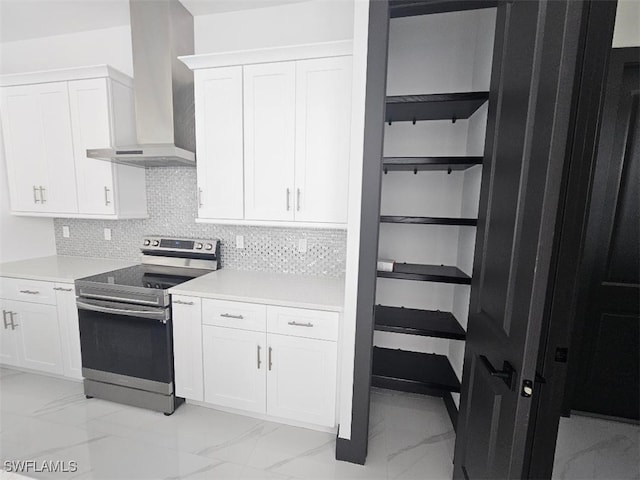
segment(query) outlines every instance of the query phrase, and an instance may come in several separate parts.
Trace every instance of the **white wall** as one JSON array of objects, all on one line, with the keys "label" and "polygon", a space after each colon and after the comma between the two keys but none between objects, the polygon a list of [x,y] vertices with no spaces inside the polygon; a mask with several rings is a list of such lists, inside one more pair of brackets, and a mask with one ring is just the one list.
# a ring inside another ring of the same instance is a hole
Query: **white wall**
[{"label": "white wall", "polygon": [[194,18],[195,40],[195,54],[232,50],[239,50],[297,44],[353,39],[354,15],[353,0],[314,0],[304,2],[257,9],[198,16]]},{"label": "white wall", "polygon": [[[124,26],[92,31],[10,42],[0,43],[0,74],[4,74],[65,68],[98,64],[109,64],[132,76],[131,38],[129,26]],[[4,151],[4,147],[0,145],[0,233],[0,262],[17,260],[56,254],[53,220],[48,218],[28,218],[9,215],[9,198]]]},{"label": "white wall", "polygon": [[640,0],[619,0],[617,8],[614,31],[612,46],[615,48],[622,47],[635,47],[640,46]]}]

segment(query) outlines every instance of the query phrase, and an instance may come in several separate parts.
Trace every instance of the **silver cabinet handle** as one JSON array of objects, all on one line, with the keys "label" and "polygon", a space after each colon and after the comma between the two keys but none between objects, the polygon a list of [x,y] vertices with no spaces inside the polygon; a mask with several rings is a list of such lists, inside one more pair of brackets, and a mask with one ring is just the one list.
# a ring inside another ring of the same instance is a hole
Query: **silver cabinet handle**
[{"label": "silver cabinet handle", "polygon": [[288,321],[288,325],[293,326],[308,327],[312,327],[315,326],[311,323],[310,322],[306,323],[299,323],[294,321],[290,321],[289,323]]},{"label": "silver cabinet handle", "polygon": [[109,206],[111,202],[109,199],[109,194],[110,190],[106,185],[104,188],[104,194],[105,206]]},{"label": "silver cabinet handle", "polygon": [[301,189],[299,188],[297,188],[296,209],[298,211],[300,211],[300,207]]},{"label": "silver cabinet handle", "polygon": [[257,345],[257,369],[259,370],[261,366],[261,357],[260,355],[261,351],[261,346],[259,345]]},{"label": "silver cabinet handle", "polygon": [[7,314],[10,313],[10,312],[3,310],[3,318],[4,328],[6,329],[10,326],[10,322],[7,321]]},{"label": "silver cabinet handle", "polygon": [[43,204],[46,203],[46,199],[44,193],[46,192],[46,188],[41,186],[40,186],[39,190],[40,190],[41,203]]},{"label": "silver cabinet handle", "polygon": [[290,190],[288,187],[286,190],[286,210],[289,211],[290,209]]},{"label": "silver cabinet handle", "polygon": [[58,291],[62,291],[69,292],[74,291],[72,290],[74,289],[70,288],[54,287],[53,290]]},{"label": "silver cabinet handle", "polygon": [[34,204],[35,202],[36,204],[40,202],[40,200],[38,197],[38,189],[34,184],[33,189]]},{"label": "silver cabinet handle", "polygon": [[175,304],[190,305],[194,305],[194,303],[193,301],[189,302],[178,300],[172,300],[172,303]]},{"label": "silver cabinet handle", "polygon": [[20,325],[15,323],[14,322],[14,315],[17,316],[18,314],[14,312],[10,311],[12,312],[8,312],[10,316],[11,320],[11,324],[12,330],[15,330],[16,327]]},{"label": "silver cabinet handle", "polygon": [[198,204],[199,208],[201,208],[203,207],[202,196],[202,188],[198,188]]},{"label": "silver cabinet handle", "polygon": [[21,290],[18,292],[25,294],[36,295],[40,293],[39,291],[25,290]]},{"label": "silver cabinet handle", "polygon": [[221,317],[227,318],[240,319],[240,320],[244,319],[243,315],[234,315],[226,313],[220,314]]},{"label": "silver cabinet handle", "polygon": [[272,347],[269,347],[268,350],[268,370],[271,371],[272,369]]}]

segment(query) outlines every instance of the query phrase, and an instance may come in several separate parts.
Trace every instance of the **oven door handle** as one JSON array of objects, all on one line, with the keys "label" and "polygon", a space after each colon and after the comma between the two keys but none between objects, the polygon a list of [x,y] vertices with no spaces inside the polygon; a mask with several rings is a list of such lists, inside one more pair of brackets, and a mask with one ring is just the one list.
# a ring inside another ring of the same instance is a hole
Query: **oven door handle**
[{"label": "oven door handle", "polygon": [[76,301],[77,309],[112,314],[122,315],[147,319],[156,320],[163,323],[167,323],[168,319],[168,309],[156,310],[141,310],[123,309],[88,303],[78,300]]}]

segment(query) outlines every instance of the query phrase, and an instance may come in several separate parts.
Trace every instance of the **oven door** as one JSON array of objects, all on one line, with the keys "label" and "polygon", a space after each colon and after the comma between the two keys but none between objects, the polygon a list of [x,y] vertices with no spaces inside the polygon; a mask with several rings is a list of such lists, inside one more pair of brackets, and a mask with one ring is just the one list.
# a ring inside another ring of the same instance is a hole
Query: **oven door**
[{"label": "oven door", "polygon": [[77,301],[79,320],[83,377],[89,379],[144,390],[167,394],[173,393],[173,370],[172,327],[169,309],[90,299],[79,297]]}]

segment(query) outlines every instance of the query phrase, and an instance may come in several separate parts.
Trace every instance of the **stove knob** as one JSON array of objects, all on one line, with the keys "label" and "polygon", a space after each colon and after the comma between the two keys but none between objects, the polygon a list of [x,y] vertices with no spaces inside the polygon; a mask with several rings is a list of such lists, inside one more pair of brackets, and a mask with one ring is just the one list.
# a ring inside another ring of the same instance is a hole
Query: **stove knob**
[{"label": "stove knob", "polygon": [[156,247],[159,246],[159,242],[158,240],[154,240],[152,244],[152,246]]},{"label": "stove knob", "polygon": [[212,244],[208,243],[207,243],[205,247],[206,250],[212,250],[213,246]]},{"label": "stove knob", "polygon": [[203,248],[203,244],[201,243],[196,243],[195,248],[197,249],[201,249]]},{"label": "stove knob", "polygon": [[143,245],[145,246],[149,246],[151,242],[150,241],[149,239],[145,239]]}]

